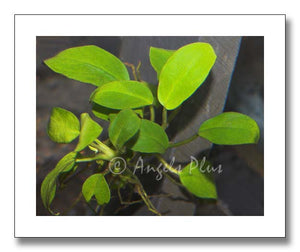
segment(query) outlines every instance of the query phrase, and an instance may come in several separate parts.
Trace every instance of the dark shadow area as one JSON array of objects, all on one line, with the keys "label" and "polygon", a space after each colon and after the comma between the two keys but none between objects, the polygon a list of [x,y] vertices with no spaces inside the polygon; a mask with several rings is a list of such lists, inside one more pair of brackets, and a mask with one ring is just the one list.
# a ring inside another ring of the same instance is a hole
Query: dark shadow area
[{"label": "dark shadow area", "polygon": [[[168,134],[170,139],[174,138],[178,133],[188,127],[189,122],[198,114],[196,112],[205,104],[206,104],[207,99],[210,94],[211,86],[210,84],[213,82],[213,76],[214,72],[211,72],[205,81],[189,99],[183,103],[181,107],[179,112],[168,128],[167,131]],[[170,111],[169,114],[170,116]]]}]

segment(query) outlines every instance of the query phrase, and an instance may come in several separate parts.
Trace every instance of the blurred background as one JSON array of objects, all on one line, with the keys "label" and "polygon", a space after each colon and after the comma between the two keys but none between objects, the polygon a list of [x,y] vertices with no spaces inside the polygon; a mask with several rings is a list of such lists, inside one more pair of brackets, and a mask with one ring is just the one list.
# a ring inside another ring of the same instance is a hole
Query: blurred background
[{"label": "blurred background", "polygon": [[[88,102],[90,94],[96,87],[69,79],[52,71],[42,62],[46,59],[54,56],[59,52],[70,47],[93,44],[100,47],[119,57],[123,61],[137,65],[141,61],[141,78],[146,81],[157,85],[156,74],[150,64],[148,53],[150,45],[167,49],[177,49],[186,44],[198,41],[211,43],[218,57],[216,63],[206,81],[182,107],[181,111],[167,130],[171,140],[175,142],[186,138],[194,134],[203,121],[224,111],[234,111],[246,114],[253,118],[259,125],[262,137],[257,145],[220,146],[198,139],[187,146],[171,150],[164,155],[168,161],[174,156],[177,163],[188,163],[191,154],[198,158],[206,156],[216,167],[221,164],[222,170],[221,174],[215,173],[215,177],[219,199],[217,202],[197,199],[190,199],[175,186],[166,180],[155,181],[155,174],[150,174],[141,178],[148,194],[171,193],[179,200],[163,198],[154,198],[153,203],[160,212],[170,215],[264,215],[264,146],[263,142],[264,136],[264,37],[259,37],[36,37],[36,117],[37,133],[36,146],[37,150],[36,205],[36,215],[49,215],[42,204],[40,193],[40,186],[45,177],[63,156],[74,149],[76,142],[67,145],[53,143],[47,135],[46,130],[52,107],[58,106],[71,111],[78,116],[85,111],[92,115],[90,106]],[[81,185],[91,173],[85,172],[73,178],[63,190],[58,190],[52,207],[67,215],[94,215],[81,198],[72,209],[72,204],[77,198],[81,190]],[[119,210],[118,199],[113,196],[111,204],[103,214],[108,215],[153,215],[142,204],[138,204],[133,207]],[[107,129],[108,122],[92,117]],[[107,136],[107,130],[102,135],[104,140]]]}]

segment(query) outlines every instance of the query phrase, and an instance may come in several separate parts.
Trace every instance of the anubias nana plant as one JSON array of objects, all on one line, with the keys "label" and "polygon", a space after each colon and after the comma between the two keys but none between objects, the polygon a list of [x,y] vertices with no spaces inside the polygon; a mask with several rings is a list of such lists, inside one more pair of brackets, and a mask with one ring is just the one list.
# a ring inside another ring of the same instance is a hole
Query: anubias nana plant
[{"label": "anubias nana plant", "polygon": [[[56,143],[69,143],[79,137],[76,148],[60,160],[56,166],[45,178],[41,187],[41,195],[44,206],[53,214],[57,214],[50,207],[56,193],[56,187],[64,185],[65,180],[74,175],[78,164],[96,162],[97,168],[92,176],[87,178],[82,186],[82,194],[88,206],[93,200],[97,207],[95,213],[101,213],[105,205],[110,202],[111,190],[117,190],[121,204],[134,204],[128,198],[126,202],[122,200],[121,189],[127,187],[140,196],[139,202],[143,201],[151,212],[161,215],[155,208],[138,177],[134,174],[132,166],[138,158],[151,155],[158,159],[164,166],[164,175],[178,185],[183,187],[189,192],[199,198],[217,199],[217,193],[215,185],[209,174],[199,169],[190,169],[193,162],[180,170],[173,167],[164,160],[162,156],[168,148],[173,148],[190,142],[199,137],[204,138],[215,144],[226,145],[255,144],[259,138],[259,129],[255,121],[246,115],[234,112],[222,113],[200,124],[198,132],[189,138],[180,142],[174,143],[170,142],[165,130],[178,111],[182,103],[186,101],[204,82],[215,62],[217,57],[210,44],[197,42],[183,46],[175,51],[151,47],[149,54],[151,64],[157,73],[158,85],[154,85],[141,80],[139,72],[140,63],[136,68],[131,64],[121,62],[118,58],[106,51],[96,46],[92,45],[70,48],[61,52],[52,58],[45,60],[45,64],[54,71],[74,80],[91,84],[97,87],[91,95],[90,99],[93,115],[109,122],[108,134],[109,138],[103,141],[99,139],[103,129],[99,124],[92,119],[88,113],[82,113],[79,120],[73,113],[62,108],[57,107],[53,108],[48,126],[48,136]],[[130,66],[135,80],[130,80],[126,66]],[[156,112],[162,112],[161,125],[157,123]],[[118,157],[122,157],[127,163],[119,162]]]}]

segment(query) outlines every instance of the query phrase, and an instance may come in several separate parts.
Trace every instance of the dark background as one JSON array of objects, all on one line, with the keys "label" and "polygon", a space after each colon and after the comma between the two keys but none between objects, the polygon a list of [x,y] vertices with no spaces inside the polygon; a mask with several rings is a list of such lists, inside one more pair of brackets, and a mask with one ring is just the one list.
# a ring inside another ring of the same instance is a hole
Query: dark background
[{"label": "dark background", "polygon": [[[223,55],[220,59],[220,64],[208,78],[204,87],[210,97],[214,95],[221,98],[220,105],[221,110],[228,111],[237,111],[248,115],[257,121],[261,131],[261,138],[258,145],[229,146],[220,146],[214,145],[209,151],[209,157],[214,165],[222,164],[223,172],[215,175],[219,199],[218,205],[201,201],[192,204],[183,202],[163,203],[170,208],[177,207],[182,210],[168,213],[172,215],[263,215],[264,204],[263,155],[263,98],[264,82],[263,78],[264,68],[264,42],[263,37],[253,37],[231,38],[226,38],[188,37],[156,38],[148,37],[144,38],[138,37],[136,44],[130,42],[136,38],[112,37],[37,37],[37,70],[36,74],[37,78],[37,168],[37,215],[47,215],[40,198],[40,187],[42,181],[49,171],[53,169],[61,157],[74,149],[76,143],[64,145],[54,143],[47,137],[46,128],[52,106],[58,106],[69,110],[78,116],[83,112],[92,113],[88,101],[90,94],[96,87],[71,80],[53,72],[43,64],[44,60],[67,48],[81,45],[94,44],[110,52],[124,60],[136,64],[135,59],[140,57],[143,64],[140,71],[150,72],[155,77],[154,71],[146,71],[149,66],[149,62],[144,63],[144,55],[138,54],[143,47],[165,45],[160,47],[168,49],[176,49],[180,46],[195,40],[199,41],[206,40],[212,41],[213,47]],[[79,193],[84,179],[90,174],[80,174],[62,191],[58,191],[53,206],[61,210],[67,210]],[[84,202],[80,201],[67,215],[91,215]],[[228,84],[216,89],[209,89],[219,80],[214,76],[219,76],[226,73],[229,77]],[[193,103],[200,96],[193,96],[192,102],[186,105],[191,113],[201,109],[201,105]],[[142,207],[123,214],[147,215],[151,214]],[[177,135],[182,134],[172,126],[168,133],[175,139]],[[179,128],[186,119],[186,115],[179,115]],[[162,182],[156,187],[168,189],[169,187]],[[97,120],[103,127],[107,126],[107,122]],[[192,126],[188,125],[184,130],[188,132],[191,131]],[[233,41],[238,41],[234,45],[230,51],[230,46]],[[154,202],[158,207],[164,204],[160,202]],[[214,112],[208,111],[208,116],[213,116]],[[178,157],[186,150],[179,150]],[[226,42],[229,47],[221,47]],[[147,80],[147,72],[144,78]],[[228,61],[228,57],[233,60]],[[228,67],[231,63],[232,67]]]}]

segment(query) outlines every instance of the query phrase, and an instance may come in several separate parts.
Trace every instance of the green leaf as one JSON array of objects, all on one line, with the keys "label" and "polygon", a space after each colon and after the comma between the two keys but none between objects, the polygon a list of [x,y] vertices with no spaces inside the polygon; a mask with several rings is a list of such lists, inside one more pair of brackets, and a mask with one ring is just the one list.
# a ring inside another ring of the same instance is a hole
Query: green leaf
[{"label": "green leaf", "polygon": [[204,81],[209,73],[216,59],[216,56],[213,49],[210,44],[197,42],[182,47],[175,52],[167,61],[161,71],[159,79],[158,95],[158,99],[160,102],[166,109],[171,110],[175,109],[191,96]]},{"label": "green leaf", "polygon": [[257,123],[253,119],[246,115],[234,112],[225,112],[204,122],[200,127],[198,131],[198,135],[208,140],[213,143],[223,145],[229,145],[248,144],[257,143],[259,139],[260,132]]},{"label": "green leaf", "polygon": [[208,172],[208,168],[210,165],[210,163],[206,161],[202,160],[201,162],[196,161],[192,162],[188,165],[180,172],[179,173],[179,177],[181,182],[186,188],[189,191],[196,196],[200,198],[206,198],[217,199],[217,196],[216,187],[211,173]]},{"label": "green leaf", "polygon": [[149,56],[151,65],[155,70],[157,72],[157,76],[159,80],[160,73],[163,67],[169,58],[175,51],[176,50],[168,50],[160,48],[152,47],[150,47]]},{"label": "green leaf", "polygon": [[[108,121],[111,121],[110,118],[115,116],[112,115],[118,115],[116,114],[120,112],[120,110],[113,109],[107,108],[103,106],[99,105],[95,103],[92,103],[92,111],[94,115],[98,118]],[[142,108],[139,108],[132,110],[137,114],[142,118],[143,118],[143,110]]]},{"label": "green leaf", "polygon": [[103,174],[95,174],[87,178],[82,187],[82,193],[86,201],[89,202],[94,195],[96,199],[99,206],[109,202],[110,200],[110,190],[108,185],[105,179]]},{"label": "green leaf", "polygon": [[141,122],[138,138],[131,148],[133,150],[138,152],[147,153],[164,153],[168,147],[169,142],[168,137],[165,132],[161,126],[155,123],[148,120],[142,119]]},{"label": "green leaf", "polygon": [[152,104],[153,102],[153,96],[150,89],[145,85],[139,82],[135,81],[115,81],[106,84],[96,89],[92,94],[90,100],[102,106],[107,107],[113,109],[117,109],[136,108]]},{"label": "green leaf", "polygon": [[59,143],[68,143],[77,138],[80,132],[80,124],[78,118],[71,112],[61,108],[57,107],[56,107],[52,109],[50,120],[48,124],[48,128],[47,130],[48,134],[52,141]]},{"label": "green leaf", "polygon": [[92,120],[88,114],[86,113],[82,113],[81,116],[81,129],[80,134],[79,141],[75,150],[76,151],[78,152],[82,150],[87,146],[93,142],[102,132],[103,129],[102,128],[99,124]]},{"label": "green leaf", "polygon": [[63,157],[58,163],[54,169],[46,176],[42,183],[41,188],[41,195],[44,206],[52,213],[51,209],[50,211],[50,206],[55,196],[56,188],[56,180],[59,175],[64,172],[67,172],[74,168],[75,164],[75,161],[77,154],[76,152],[71,152]]},{"label": "green leaf", "polygon": [[140,127],[141,121],[139,117],[130,109],[126,109],[117,114],[116,118],[113,120],[109,127],[109,137],[114,146],[118,149],[121,149],[125,143],[135,135],[138,131]]},{"label": "green leaf", "polygon": [[86,83],[92,84],[96,86],[100,86],[106,83],[117,80],[129,80],[129,75],[127,69],[123,63],[116,57],[110,53],[96,46],[92,45],[84,46],[71,48],[63,51],[58,54],[54,57],[44,61],[46,65],[54,71],[58,73],[62,74],[69,78]]}]

